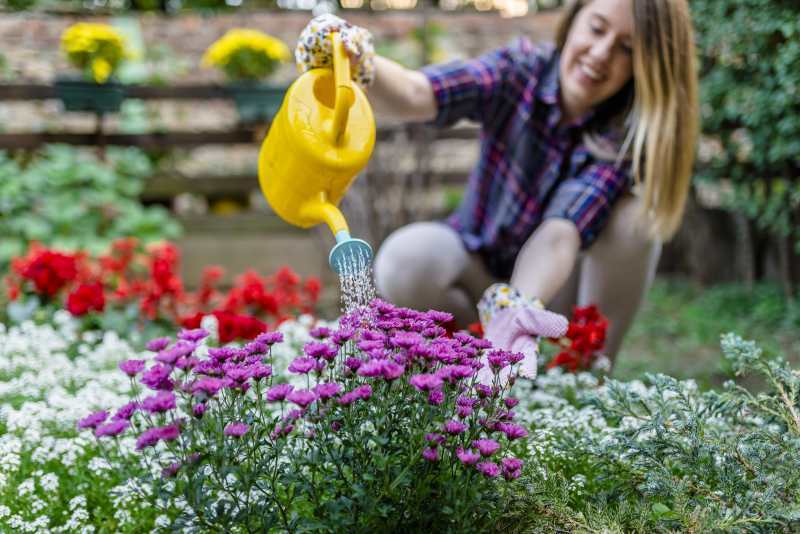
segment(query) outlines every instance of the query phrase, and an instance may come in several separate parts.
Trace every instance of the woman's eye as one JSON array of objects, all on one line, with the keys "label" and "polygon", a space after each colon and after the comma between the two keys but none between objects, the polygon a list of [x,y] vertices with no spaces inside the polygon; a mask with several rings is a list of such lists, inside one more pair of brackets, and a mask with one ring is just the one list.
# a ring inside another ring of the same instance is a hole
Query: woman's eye
[{"label": "woman's eye", "polygon": [[601,28],[597,26],[590,26],[590,28],[591,32],[595,35],[600,35],[603,33],[602,28]]}]

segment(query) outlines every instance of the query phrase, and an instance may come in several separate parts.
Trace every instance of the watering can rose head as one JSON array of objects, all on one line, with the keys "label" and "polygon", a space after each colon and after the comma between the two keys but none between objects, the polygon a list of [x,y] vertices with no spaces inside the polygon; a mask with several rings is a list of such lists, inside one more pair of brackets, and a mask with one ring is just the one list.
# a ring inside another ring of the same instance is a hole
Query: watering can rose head
[{"label": "watering can rose head", "polygon": [[124,59],[131,58],[133,55],[127,46],[125,39],[116,29],[109,25],[94,23],[77,23],[70,26],[61,34],[61,48],[70,63],[77,68],[82,70],[86,78],[97,83],[106,83]]},{"label": "watering can rose head", "polygon": [[289,49],[283,42],[274,37],[255,30],[237,28],[230,30],[207,49],[203,57],[203,65],[207,67],[216,67],[222,70],[230,81],[254,81],[263,80],[273,74],[280,64],[288,61],[291,57]]}]

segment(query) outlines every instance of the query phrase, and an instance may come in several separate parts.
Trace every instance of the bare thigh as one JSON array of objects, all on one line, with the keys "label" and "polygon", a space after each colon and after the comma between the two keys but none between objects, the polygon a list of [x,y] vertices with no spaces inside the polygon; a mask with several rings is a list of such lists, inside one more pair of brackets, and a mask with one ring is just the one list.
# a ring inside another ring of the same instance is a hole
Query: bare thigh
[{"label": "bare thigh", "polygon": [[374,264],[376,288],[381,296],[396,305],[418,309],[436,309],[452,313],[459,324],[463,326],[477,320],[476,305],[484,290],[497,280],[491,276],[479,256],[466,250],[460,237],[454,230],[445,224],[437,222],[419,222],[402,227],[391,234],[384,242],[377,253]]}]

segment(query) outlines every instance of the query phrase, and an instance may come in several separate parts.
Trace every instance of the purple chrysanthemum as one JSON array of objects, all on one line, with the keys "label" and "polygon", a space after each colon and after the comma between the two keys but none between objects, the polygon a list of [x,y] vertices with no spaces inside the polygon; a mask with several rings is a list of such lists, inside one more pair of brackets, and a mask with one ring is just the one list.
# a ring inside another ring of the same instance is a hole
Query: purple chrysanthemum
[{"label": "purple chrysanthemum", "polygon": [[493,462],[487,462],[481,462],[476,465],[476,469],[487,477],[492,478],[497,477],[500,473],[500,469],[498,465]]},{"label": "purple chrysanthemum", "polygon": [[305,344],[303,350],[306,355],[313,358],[322,358],[328,361],[330,361],[334,359],[338,352],[338,348],[330,345],[328,343],[317,341],[313,341]]},{"label": "purple chrysanthemum", "polygon": [[384,366],[384,360],[371,360],[362,364],[358,369],[357,374],[360,376],[367,377],[371,378],[380,376],[383,374]]},{"label": "purple chrysanthemum", "polygon": [[130,377],[134,377],[135,376],[144,370],[145,364],[144,360],[129,359],[119,363],[119,369],[124,373]]},{"label": "purple chrysanthemum", "polygon": [[77,429],[81,430],[89,428],[95,429],[99,425],[105,421],[109,417],[109,413],[106,411],[99,411],[92,413],[84,418],[79,420],[77,424]]},{"label": "purple chrysanthemum", "polygon": [[199,419],[202,418],[207,408],[205,403],[200,403],[195,405],[192,408],[192,412],[194,416],[195,417]]},{"label": "purple chrysanthemum", "polygon": [[479,401],[477,399],[463,395],[460,395],[455,402],[459,406],[463,406],[474,407]]},{"label": "purple chrysanthemum", "polygon": [[476,384],[475,389],[478,394],[479,398],[485,398],[493,396],[493,391],[491,387],[483,384]]},{"label": "purple chrysanthemum", "polygon": [[274,402],[279,401],[283,401],[286,397],[294,388],[291,384],[279,384],[270,388],[267,392],[266,397],[268,401]]},{"label": "purple chrysanthemum", "polygon": [[422,455],[424,459],[430,462],[435,462],[439,460],[439,454],[437,448],[426,448],[422,450]]},{"label": "purple chrysanthemum", "polygon": [[457,406],[456,409],[456,413],[459,418],[463,419],[468,417],[472,415],[473,413],[473,408],[469,406]]},{"label": "purple chrysanthemum", "polygon": [[439,377],[433,374],[418,374],[412,376],[409,380],[410,384],[420,391],[430,391],[440,389],[444,381]]},{"label": "purple chrysanthemum", "polygon": [[357,371],[364,362],[364,361],[358,358],[354,357],[348,357],[345,361],[345,366],[349,368],[349,369],[353,371]]},{"label": "purple chrysanthemum", "polygon": [[180,339],[192,342],[197,342],[209,336],[209,332],[201,327],[200,328],[188,330],[184,329],[176,336]]},{"label": "purple chrysanthemum", "polygon": [[425,318],[429,319],[437,323],[447,323],[453,320],[453,315],[449,313],[441,311],[434,310],[430,310],[424,313]]},{"label": "purple chrysanthemum", "polygon": [[99,426],[95,430],[95,436],[99,438],[102,437],[113,437],[118,435],[125,431],[130,425],[129,421],[124,419],[117,419]]},{"label": "purple chrysanthemum", "polygon": [[472,449],[465,450],[461,447],[458,447],[456,454],[459,460],[465,465],[473,465],[478,462],[480,458],[480,454],[471,450]]},{"label": "purple chrysanthemum", "polygon": [[405,373],[405,368],[404,366],[391,361],[385,361],[383,368],[382,375],[385,380],[390,381],[397,379]]},{"label": "purple chrysanthemum", "polygon": [[520,426],[516,424],[512,423],[497,423],[497,429],[504,433],[509,440],[513,440],[529,436],[527,430]]},{"label": "purple chrysanthemum", "polygon": [[504,470],[511,471],[516,471],[521,469],[523,465],[523,461],[521,459],[513,458],[503,458],[501,461]]},{"label": "purple chrysanthemum", "polygon": [[434,446],[444,443],[446,439],[443,435],[436,433],[427,433],[424,438],[425,440],[434,444]]},{"label": "purple chrysanthemum", "polygon": [[283,333],[279,332],[266,332],[258,335],[255,339],[256,342],[265,344],[269,346],[273,345],[273,344],[282,342],[284,338]]},{"label": "purple chrysanthemum", "polygon": [[445,397],[444,393],[440,390],[434,390],[429,392],[428,399],[428,403],[432,405],[437,406],[441,405],[444,401]]},{"label": "purple chrysanthemum", "polygon": [[510,409],[518,405],[519,403],[519,399],[509,397],[504,399],[504,403],[506,407]]},{"label": "purple chrysanthemum", "polygon": [[487,359],[490,367],[494,372],[496,372],[508,366],[509,362],[508,354],[504,351],[498,350],[493,350],[487,355]]},{"label": "purple chrysanthemum", "polygon": [[294,373],[301,374],[305,374],[311,372],[315,367],[316,362],[313,358],[307,357],[298,357],[293,360],[288,367],[288,371]]},{"label": "purple chrysanthemum", "polygon": [[471,366],[465,365],[446,365],[437,370],[435,374],[443,380],[453,383],[459,380],[472,376],[475,372]]},{"label": "purple chrysanthemum", "polygon": [[249,430],[249,425],[242,422],[234,422],[228,424],[224,429],[224,435],[227,436],[239,438],[246,434]]},{"label": "purple chrysanthemum", "polygon": [[507,355],[508,363],[511,365],[518,363],[525,359],[525,355],[523,353],[517,352],[508,352]]},{"label": "purple chrysanthemum", "polygon": [[150,413],[162,413],[172,409],[176,408],[176,398],[173,392],[167,391],[160,391],[152,396],[145,398],[142,402],[142,408]]},{"label": "purple chrysanthemum", "polygon": [[313,337],[317,339],[323,339],[328,338],[331,334],[331,329],[323,326],[319,326],[312,328],[308,333]]},{"label": "purple chrysanthemum", "polygon": [[253,379],[257,381],[266,378],[270,377],[272,374],[272,366],[261,363],[256,363],[250,366],[250,374]]},{"label": "purple chrysanthemum", "polygon": [[467,430],[468,425],[459,421],[453,420],[449,420],[443,425],[443,429],[447,434],[455,435],[460,434]]},{"label": "purple chrysanthemum", "polygon": [[368,385],[363,385],[358,387],[353,390],[353,393],[357,394],[362,400],[366,400],[370,398],[372,394],[372,386]]},{"label": "purple chrysanthemum", "polygon": [[355,336],[355,330],[351,328],[347,327],[340,327],[337,331],[333,333],[331,337],[331,341],[336,345],[341,346],[351,339]]},{"label": "purple chrysanthemum", "polygon": [[159,440],[170,441],[177,439],[180,434],[180,430],[178,426],[173,424],[167,426],[151,428],[142,433],[137,440],[136,445],[136,450],[140,450],[147,447],[154,446]]},{"label": "purple chrysanthemum", "polygon": [[158,352],[162,350],[167,347],[170,343],[170,338],[166,337],[159,338],[153,339],[147,342],[146,347],[147,350],[153,352]]},{"label": "purple chrysanthemum", "polygon": [[269,346],[264,343],[260,343],[255,341],[251,341],[244,346],[244,350],[246,351],[248,355],[260,355],[265,354],[269,352]]},{"label": "purple chrysanthemum", "polygon": [[196,381],[192,384],[191,389],[192,394],[196,394],[201,393],[207,395],[208,397],[212,397],[218,393],[223,386],[223,381],[220,379],[212,377],[206,377]]},{"label": "purple chrysanthemum", "polygon": [[162,478],[172,478],[176,476],[180,469],[182,465],[180,462],[173,462],[167,466],[162,469]]},{"label": "purple chrysanthemum", "polygon": [[135,412],[139,407],[137,403],[132,401],[120,407],[112,418],[114,420],[128,420],[132,417]]},{"label": "purple chrysanthemum", "polygon": [[218,362],[224,362],[232,358],[236,355],[238,351],[233,347],[213,347],[208,349],[208,355],[213,359]]},{"label": "purple chrysanthemum", "polygon": [[156,364],[146,371],[144,373],[140,379],[141,383],[154,390],[172,390],[175,384],[169,378],[172,371],[171,367],[161,364]]},{"label": "purple chrysanthemum", "polygon": [[321,400],[326,400],[334,396],[340,392],[342,388],[340,384],[334,383],[324,383],[318,385],[314,387],[314,391],[318,396]]},{"label": "purple chrysanthemum", "polygon": [[500,449],[500,445],[497,441],[490,439],[479,439],[472,442],[472,446],[476,448],[480,452],[482,456],[490,456],[495,453]]},{"label": "purple chrysanthemum", "polygon": [[305,408],[315,401],[317,399],[317,395],[313,392],[308,390],[294,390],[286,396],[287,400],[301,407],[301,408]]},{"label": "purple chrysanthemum", "polygon": [[390,339],[390,344],[395,347],[406,349],[409,349],[424,342],[424,338],[416,332],[411,332],[401,331],[394,334]]}]

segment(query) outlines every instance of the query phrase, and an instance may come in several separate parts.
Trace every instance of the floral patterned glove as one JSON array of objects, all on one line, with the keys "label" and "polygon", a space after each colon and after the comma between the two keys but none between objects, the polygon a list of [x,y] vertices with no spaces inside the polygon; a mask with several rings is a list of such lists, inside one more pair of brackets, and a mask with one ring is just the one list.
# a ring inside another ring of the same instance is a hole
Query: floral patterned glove
[{"label": "floral patterned glove", "polygon": [[[485,291],[478,305],[479,316],[484,332],[485,338],[490,341],[495,348],[523,354],[524,358],[520,364],[519,375],[531,379],[536,378],[539,337],[561,337],[567,332],[568,321],[564,316],[545,310],[541,301],[529,299],[507,284],[499,283],[491,286]],[[495,375],[485,361],[484,366],[478,373],[478,380],[482,383],[490,385]],[[501,382],[506,383],[509,372],[507,367],[501,375]]]},{"label": "floral patterned glove", "polygon": [[363,87],[369,86],[374,79],[375,74],[374,59],[375,55],[372,36],[368,30],[351,24],[333,14],[324,14],[312,19],[303,30],[299,38],[295,51],[295,59],[300,71],[305,72],[313,68],[332,66],[332,46],[329,35],[337,30],[354,67],[352,73],[353,79]]}]

